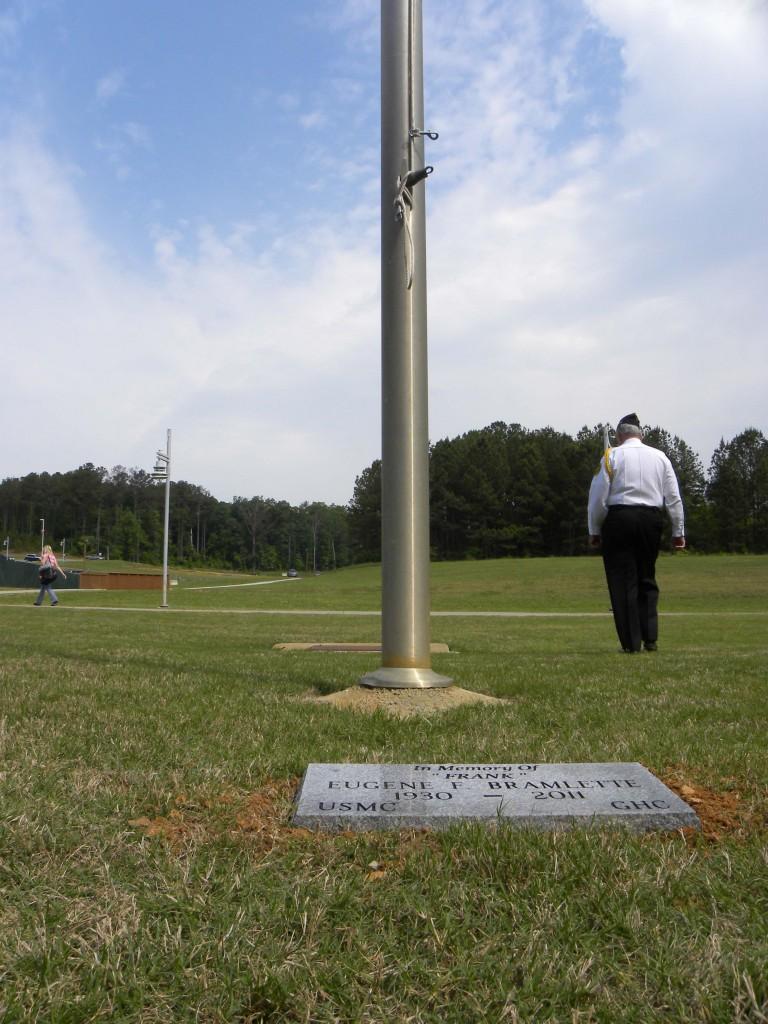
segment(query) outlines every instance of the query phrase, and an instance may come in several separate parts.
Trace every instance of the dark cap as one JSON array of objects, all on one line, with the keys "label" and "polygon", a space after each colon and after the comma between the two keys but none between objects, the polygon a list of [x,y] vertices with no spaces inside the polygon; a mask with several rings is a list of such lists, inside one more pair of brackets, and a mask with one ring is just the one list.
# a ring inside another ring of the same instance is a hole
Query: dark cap
[{"label": "dark cap", "polygon": [[636,413],[632,413],[624,416],[620,419],[618,426],[621,427],[623,423],[636,427],[640,428],[640,423],[638,417]]}]

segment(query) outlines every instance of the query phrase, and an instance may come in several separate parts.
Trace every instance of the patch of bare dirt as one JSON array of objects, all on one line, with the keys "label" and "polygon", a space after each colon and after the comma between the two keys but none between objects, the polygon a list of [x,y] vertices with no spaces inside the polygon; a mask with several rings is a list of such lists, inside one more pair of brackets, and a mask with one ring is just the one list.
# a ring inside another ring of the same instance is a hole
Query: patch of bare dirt
[{"label": "patch of bare dirt", "polygon": [[428,688],[424,689],[369,687],[359,685],[344,690],[321,696],[314,695],[306,699],[313,702],[368,714],[378,711],[400,718],[430,715],[473,704],[502,705],[508,702],[499,698],[453,686]]},{"label": "patch of bare dirt", "polygon": [[270,780],[254,793],[244,796],[225,791],[215,796],[196,799],[180,793],[174,799],[175,806],[165,815],[132,819],[127,823],[134,828],[141,828],[147,837],[160,836],[175,848],[197,841],[209,841],[224,835],[247,835],[254,845],[267,852],[279,841],[293,835],[310,835],[305,829],[294,829],[286,825],[292,802],[299,780],[295,778],[284,780]]},{"label": "patch of bare dirt", "polygon": [[684,835],[692,837],[699,835],[712,842],[718,842],[728,836],[751,834],[768,826],[768,814],[761,812],[736,788],[717,791],[700,786],[686,778],[678,769],[671,769],[661,777],[665,784],[690,806],[698,816],[702,825],[700,833],[694,829],[683,829]]}]

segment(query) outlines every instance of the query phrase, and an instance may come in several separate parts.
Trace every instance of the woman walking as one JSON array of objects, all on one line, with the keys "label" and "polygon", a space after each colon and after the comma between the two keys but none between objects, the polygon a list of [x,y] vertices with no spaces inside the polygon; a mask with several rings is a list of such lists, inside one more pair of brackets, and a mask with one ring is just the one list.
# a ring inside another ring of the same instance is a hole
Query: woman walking
[{"label": "woman walking", "polygon": [[43,556],[39,571],[39,576],[41,585],[39,595],[34,603],[37,607],[41,605],[47,592],[52,606],[58,605],[58,599],[52,587],[59,573],[66,579],[66,575],[60,567],[50,545],[45,545],[43,552]]}]

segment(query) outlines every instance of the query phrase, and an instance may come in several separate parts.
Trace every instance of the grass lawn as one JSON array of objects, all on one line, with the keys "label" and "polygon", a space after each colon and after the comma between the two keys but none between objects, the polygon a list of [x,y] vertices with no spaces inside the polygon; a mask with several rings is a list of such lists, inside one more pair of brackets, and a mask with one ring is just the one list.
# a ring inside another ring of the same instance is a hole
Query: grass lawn
[{"label": "grass lawn", "polygon": [[[168,610],[159,610],[159,592],[62,591],[59,608],[33,609],[30,593],[0,594],[0,1021],[273,1022],[435,1022],[567,1022],[727,1022],[757,1024],[768,1019],[768,557],[663,557],[660,652],[628,659],[618,653],[599,559],[510,560],[433,566],[433,638],[451,647],[432,664],[463,687],[505,698],[503,706],[464,706],[439,717],[402,720],[357,714],[302,699],[349,686],[378,663],[377,655],[275,652],[274,643],[293,640],[377,640],[380,572],[372,566],[243,588],[270,578],[176,572]],[[632,835],[619,830],[541,833],[462,825],[443,832],[313,834],[290,827],[291,798],[307,762],[446,762],[639,761],[683,793],[703,816],[704,833]],[[503,616],[503,612],[551,612],[557,615]]]}]

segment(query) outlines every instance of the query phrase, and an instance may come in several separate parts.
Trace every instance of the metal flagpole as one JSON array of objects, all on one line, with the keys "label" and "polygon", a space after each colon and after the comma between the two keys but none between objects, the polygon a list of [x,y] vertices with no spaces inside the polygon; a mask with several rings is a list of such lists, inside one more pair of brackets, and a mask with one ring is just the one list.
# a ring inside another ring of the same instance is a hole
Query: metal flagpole
[{"label": "metal flagpole", "polygon": [[381,164],[382,418],[382,667],[360,679],[362,686],[397,688],[428,688],[449,686],[453,680],[432,671],[430,653],[428,419],[427,360],[426,255],[424,181],[431,169],[424,166],[424,134],[423,119],[422,0],[381,0]]}]

